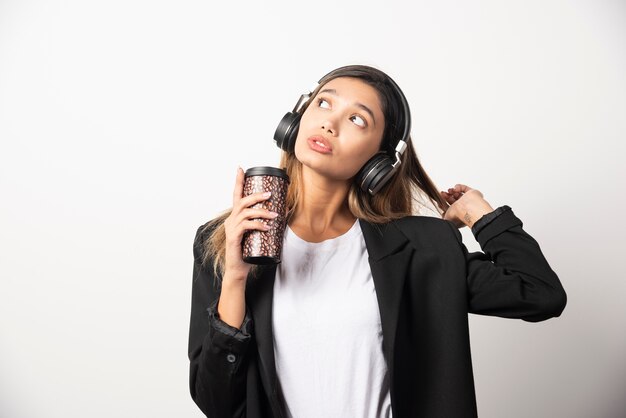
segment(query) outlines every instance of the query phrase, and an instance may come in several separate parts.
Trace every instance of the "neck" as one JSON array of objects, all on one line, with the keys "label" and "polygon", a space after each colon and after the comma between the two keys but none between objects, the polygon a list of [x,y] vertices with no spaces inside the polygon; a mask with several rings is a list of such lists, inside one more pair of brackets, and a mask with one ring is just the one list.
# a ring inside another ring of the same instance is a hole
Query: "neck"
[{"label": "neck", "polygon": [[323,176],[304,165],[302,165],[302,191],[298,205],[288,225],[315,236],[330,236],[343,233],[353,225],[356,219],[349,210],[347,199],[351,182],[347,180],[333,180]]}]

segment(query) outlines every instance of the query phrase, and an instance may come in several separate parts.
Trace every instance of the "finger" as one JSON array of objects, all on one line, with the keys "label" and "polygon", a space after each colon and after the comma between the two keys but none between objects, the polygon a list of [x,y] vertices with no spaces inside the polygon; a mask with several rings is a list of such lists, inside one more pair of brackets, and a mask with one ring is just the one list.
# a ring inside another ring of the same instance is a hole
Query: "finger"
[{"label": "finger", "polygon": [[454,187],[449,189],[450,193],[456,198],[454,199],[458,199],[462,197],[465,191],[464,190],[465,185],[460,184],[456,184]]},{"label": "finger", "polygon": [[242,197],[243,193],[244,175],[244,173],[241,167],[237,167],[237,172],[234,191],[233,192],[233,206],[234,208]]},{"label": "finger", "polygon": [[254,193],[250,195],[244,197],[240,199],[239,204],[239,209],[240,211],[255,204],[267,200],[271,196],[271,192],[261,192],[257,193]]},{"label": "finger", "polygon": [[455,189],[456,188],[449,188],[448,190],[448,194],[455,199],[456,199],[460,198],[461,194],[461,192],[460,191]]},{"label": "finger", "polygon": [[271,229],[271,225],[267,225],[261,220],[256,219],[254,220],[245,220],[237,225],[237,226],[232,232],[232,236],[228,236],[228,241],[231,243],[235,243],[240,244],[245,232],[249,230],[256,230],[267,231]]},{"label": "finger", "polygon": [[246,220],[262,218],[271,220],[276,218],[280,214],[265,209],[259,208],[246,208],[240,212],[238,218],[238,222],[240,223]]},{"label": "finger", "polygon": [[261,221],[251,220],[247,220],[249,221],[245,221],[240,225],[243,227],[244,231],[249,230],[254,230],[267,231],[272,228],[270,227],[272,226],[267,225]]}]

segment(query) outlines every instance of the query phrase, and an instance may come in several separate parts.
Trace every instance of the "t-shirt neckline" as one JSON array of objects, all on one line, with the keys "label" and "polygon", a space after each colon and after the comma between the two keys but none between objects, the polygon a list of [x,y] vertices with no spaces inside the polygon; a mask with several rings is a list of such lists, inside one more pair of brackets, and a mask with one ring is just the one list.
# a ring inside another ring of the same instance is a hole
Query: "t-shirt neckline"
[{"label": "t-shirt neckline", "polygon": [[284,241],[285,239],[285,244],[305,249],[326,250],[334,249],[348,243],[353,242],[353,239],[359,234],[360,230],[359,219],[357,218],[351,228],[344,233],[336,237],[332,238],[316,243],[307,241],[301,238],[287,225],[286,227]]}]

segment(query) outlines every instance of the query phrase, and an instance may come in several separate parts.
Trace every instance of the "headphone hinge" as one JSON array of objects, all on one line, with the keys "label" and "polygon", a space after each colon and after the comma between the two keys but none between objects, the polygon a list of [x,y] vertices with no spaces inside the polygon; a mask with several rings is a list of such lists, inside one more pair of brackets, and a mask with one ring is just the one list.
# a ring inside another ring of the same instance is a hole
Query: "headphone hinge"
[{"label": "headphone hinge", "polygon": [[397,145],[395,149],[396,162],[391,166],[395,169],[397,166],[401,164],[401,155],[403,154],[407,147],[407,143],[405,141],[401,140],[400,140]]}]

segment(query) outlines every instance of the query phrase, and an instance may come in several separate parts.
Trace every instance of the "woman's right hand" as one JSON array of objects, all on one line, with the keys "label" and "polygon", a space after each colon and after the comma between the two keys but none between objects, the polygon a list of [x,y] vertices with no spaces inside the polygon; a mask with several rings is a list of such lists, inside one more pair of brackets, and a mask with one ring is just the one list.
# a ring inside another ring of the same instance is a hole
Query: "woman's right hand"
[{"label": "woman's right hand", "polygon": [[234,279],[245,281],[252,265],[243,261],[242,248],[242,244],[243,236],[246,230],[254,230],[267,231],[271,228],[262,222],[257,218],[275,219],[278,215],[273,212],[260,208],[250,208],[250,206],[268,199],[271,194],[257,193],[243,197],[244,177],[244,172],[239,166],[237,173],[235,187],[233,194],[233,207],[231,212],[224,222],[226,239],[225,252],[225,270],[224,275]]}]

